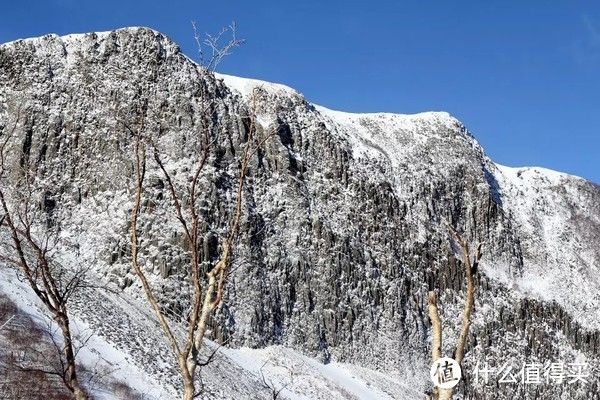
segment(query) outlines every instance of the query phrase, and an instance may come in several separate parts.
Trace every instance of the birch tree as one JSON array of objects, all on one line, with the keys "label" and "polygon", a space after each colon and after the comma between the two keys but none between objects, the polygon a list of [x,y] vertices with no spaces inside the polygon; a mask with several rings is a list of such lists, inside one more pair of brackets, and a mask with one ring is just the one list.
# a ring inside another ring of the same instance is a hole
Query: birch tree
[{"label": "birch tree", "polygon": [[[201,217],[198,208],[201,178],[206,172],[206,168],[214,143],[209,134],[209,127],[212,114],[212,102],[202,90],[200,102],[200,135],[203,139],[198,163],[190,168],[192,174],[186,188],[176,183],[174,175],[170,172],[163,153],[155,137],[145,124],[152,113],[144,103],[139,111],[139,119],[136,130],[129,128],[135,137],[134,157],[135,169],[135,194],[131,220],[132,267],[140,281],[147,299],[169,343],[176,360],[183,383],[183,400],[189,400],[200,394],[195,381],[198,369],[207,364],[199,359],[210,318],[221,302],[227,282],[235,240],[238,234],[243,212],[243,197],[246,174],[250,161],[257,151],[277,130],[266,133],[261,139],[257,137],[255,112],[257,92],[253,92],[249,127],[240,157],[233,215],[226,235],[221,238],[221,251],[217,261],[204,274],[199,252],[202,240]],[[184,324],[185,335],[182,339],[177,333],[183,326],[170,322],[163,308],[140,260],[145,237],[140,228],[144,190],[147,184],[147,173],[150,163],[163,176],[171,205],[171,215],[183,230],[186,245],[190,253],[187,268],[191,286],[190,313]],[[219,49],[218,42],[226,30],[215,37],[209,36],[204,43],[210,50],[209,61],[203,62],[202,73],[211,74],[213,69],[230,50],[242,43],[235,36],[235,26],[231,25],[234,38],[225,46]],[[204,57],[199,37],[196,33],[202,62]]]},{"label": "birch tree", "polygon": [[[451,224],[447,222],[446,223],[453,238],[461,248],[467,281],[465,304],[461,319],[461,327],[453,359],[460,365],[464,357],[465,348],[471,323],[471,315],[473,308],[476,288],[475,281],[475,276],[482,254],[482,249],[483,243],[479,243],[472,261],[468,244]],[[434,363],[442,357],[442,325],[439,314],[437,303],[437,297],[434,291],[430,291],[428,295],[428,306],[429,316],[432,326],[432,360]],[[444,389],[434,385],[433,396],[433,400],[447,400],[452,399],[454,389]]]},{"label": "birch tree", "polygon": [[[222,240],[220,258],[204,276],[199,260],[199,249],[201,245],[200,218],[197,208],[198,193],[198,182],[205,168],[210,153],[211,143],[206,138],[200,161],[193,171],[193,176],[185,193],[189,193],[189,201],[182,202],[182,191],[178,190],[158,148],[144,133],[144,117],[141,118],[136,138],[134,154],[135,160],[135,174],[136,189],[131,221],[132,266],[141,283],[149,303],[160,324],[176,358],[184,385],[184,400],[190,400],[198,394],[195,384],[196,370],[204,364],[198,359],[210,317],[222,300],[230,267],[235,239],[238,233],[243,210],[242,206],[245,177],[249,162],[260,147],[274,132],[270,133],[258,141],[255,137],[256,130],[254,113],[252,116],[249,131],[244,145],[240,162],[239,176],[237,182],[234,214],[227,234]],[[157,165],[166,181],[166,185],[172,201],[172,214],[184,231],[186,241],[191,254],[188,266],[191,278],[192,296],[190,300],[192,307],[187,323],[185,338],[181,344],[178,339],[175,327],[170,323],[161,306],[144,270],[138,261],[142,247],[138,223],[140,217],[148,163],[150,159]],[[254,95],[253,102],[257,101]]]},{"label": "birch tree", "polygon": [[57,324],[63,338],[58,348],[59,369],[36,371],[59,376],[69,391],[79,400],[89,398],[78,379],[76,357],[78,349],[71,328],[69,308],[69,301],[76,293],[87,285],[86,278],[89,266],[79,266],[71,270],[62,266],[54,256],[53,251],[59,240],[58,227],[50,228],[44,218],[44,212],[40,210],[40,203],[44,201],[42,185],[38,182],[37,165],[29,162],[17,140],[21,114],[19,109],[15,114],[14,122],[0,121],[0,210],[0,233],[8,235],[10,243],[0,247],[0,261],[16,268]]}]

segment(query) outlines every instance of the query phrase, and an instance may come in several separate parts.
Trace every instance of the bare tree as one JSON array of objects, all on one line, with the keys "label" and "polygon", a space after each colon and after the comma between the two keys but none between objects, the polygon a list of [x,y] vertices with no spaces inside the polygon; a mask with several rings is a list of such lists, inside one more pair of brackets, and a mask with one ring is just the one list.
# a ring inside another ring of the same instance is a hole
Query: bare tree
[{"label": "bare tree", "polygon": [[[218,66],[224,57],[232,54],[233,49],[242,45],[245,43],[245,39],[238,39],[236,35],[237,31],[237,27],[235,22],[233,22],[227,27],[222,28],[220,32],[215,36],[206,33],[206,38],[202,41],[197,29],[196,23],[192,21],[194,36],[198,49],[199,61],[208,71],[214,71]],[[231,35],[231,40],[223,46],[220,45],[222,37],[229,32]],[[205,56],[204,47],[207,47],[210,53],[209,57]]]},{"label": "bare tree", "polygon": [[[466,298],[462,316],[461,328],[453,359],[460,365],[463,359],[465,347],[471,322],[470,319],[473,307],[476,288],[475,283],[475,276],[482,254],[481,252],[483,243],[478,244],[472,263],[468,243],[464,241],[455,228],[450,223],[446,223],[451,234],[460,247],[463,255],[463,259],[467,279]],[[434,291],[429,291],[428,298],[429,315],[432,325],[432,361],[435,362],[442,357],[442,327],[437,305],[437,297]],[[452,398],[453,393],[453,389],[443,389],[436,386],[433,392],[433,400],[448,400]]]},{"label": "bare tree", "polygon": [[68,389],[79,400],[88,398],[77,377],[76,354],[76,347],[70,324],[68,304],[73,295],[86,285],[85,277],[89,268],[84,266],[71,270],[64,268],[53,256],[53,250],[59,241],[57,230],[49,227],[38,207],[41,200],[40,194],[42,185],[37,182],[38,179],[34,165],[24,161],[22,154],[20,165],[16,166],[16,158],[9,162],[9,152],[19,152],[18,147],[14,142],[16,129],[19,123],[20,112],[17,112],[14,122],[9,130],[3,123],[0,133],[0,206],[3,214],[0,218],[0,234],[9,234],[11,244],[0,248],[0,261],[15,266],[36,295],[44,305],[60,329],[62,339],[58,349],[59,353],[60,368],[56,371],[37,371],[58,374]]},{"label": "bare tree", "polygon": [[[38,321],[24,310],[19,308],[8,296],[0,292],[0,345],[0,400],[11,400],[20,399],[43,400],[47,399],[62,400],[73,400],[73,395],[65,386],[61,378],[63,365],[60,358],[55,356],[57,350],[61,353],[61,343],[55,339],[61,335],[56,332],[58,328],[49,320]],[[142,400],[144,395],[112,376],[116,369],[101,365],[101,358],[98,358],[93,366],[79,365],[78,380],[84,383],[87,390],[92,392],[97,389],[108,390],[120,399],[135,400]],[[75,354],[92,335],[79,332],[77,336],[81,335],[75,348]]]},{"label": "bare tree", "polygon": [[[184,387],[183,399],[189,400],[199,395],[195,380],[198,368],[208,363],[212,357],[205,362],[198,360],[209,321],[213,312],[219,305],[222,299],[228,276],[234,244],[242,216],[242,203],[246,173],[250,161],[259,148],[272,136],[276,133],[276,129],[266,134],[261,138],[256,138],[255,114],[257,92],[253,94],[249,128],[241,156],[239,175],[237,182],[234,213],[227,234],[222,238],[221,253],[217,262],[204,275],[199,253],[202,239],[201,224],[202,220],[198,210],[199,183],[209,159],[212,142],[209,132],[211,102],[202,91],[201,106],[200,113],[207,114],[201,117],[202,141],[200,152],[200,160],[194,168],[187,187],[183,188],[175,182],[173,174],[169,172],[156,137],[147,132],[147,118],[152,112],[145,102],[141,107],[136,129],[126,128],[135,135],[134,156],[136,189],[131,222],[132,266],[141,283],[149,303],[160,324],[176,358]],[[185,325],[185,338],[178,339],[177,329],[172,326],[163,310],[140,261],[140,253],[143,249],[142,243],[143,235],[140,231],[139,225],[146,182],[146,173],[149,163],[153,163],[166,182],[166,187],[171,197],[172,215],[183,229],[186,245],[190,253],[188,268],[192,288],[190,301],[191,311]],[[204,42],[211,50],[211,59],[204,63],[202,73],[211,73],[213,68],[233,49],[244,42],[235,38],[235,25],[231,25],[233,39],[222,48],[218,48],[218,41],[226,31],[222,31],[217,37],[210,37]],[[202,62],[203,60],[202,45],[196,32]]]},{"label": "bare tree", "polygon": [[[226,283],[235,239],[237,235],[242,215],[242,199],[246,173],[249,162],[260,147],[274,132],[270,133],[256,143],[254,139],[255,127],[255,119],[252,114],[247,140],[243,150],[237,188],[235,210],[227,236],[223,239],[221,257],[203,278],[198,254],[201,239],[199,227],[201,221],[197,209],[198,181],[206,165],[211,143],[205,140],[201,161],[196,167],[187,191],[190,201],[182,203],[181,194],[177,189],[172,176],[166,168],[156,144],[143,134],[144,129],[143,116],[140,122],[135,142],[135,168],[137,188],[132,215],[132,267],[140,280],[148,300],[175,354],[184,384],[184,400],[193,399],[197,394],[194,380],[197,368],[202,365],[198,358],[210,317],[221,301]],[[175,332],[169,323],[139,262],[140,242],[138,224],[141,208],[147,162],[148,149],[152,151],[152,157],[165,178],[172,200],[174,214],[184,231],[186,241],[191,252],[189,267],[193,292],[191,301],[192,309],[187,324],[185,341],[180,345]]]},{"label": "bare tree", "polygon": [[279,389],[277,389],[275,383],[271,380],[266,378],[262,369],[267,365],[268,361],[265,362],[261,367],[259,371],[263,388],[269,391],[272,400],[277,400],[282,392],[288,385],[281,385]]}]

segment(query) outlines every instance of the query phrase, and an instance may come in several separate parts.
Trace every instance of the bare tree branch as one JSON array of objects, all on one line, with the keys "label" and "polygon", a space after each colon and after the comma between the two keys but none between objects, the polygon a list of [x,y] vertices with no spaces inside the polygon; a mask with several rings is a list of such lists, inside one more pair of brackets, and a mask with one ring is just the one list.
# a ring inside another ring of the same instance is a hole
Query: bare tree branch
[{"label": "bare tree branch", "polygon": [[[244,186],[249,164],[260,147],[279,130],[275,129],[264,137],[256,139],[256,108],[257,92],[253,93],[250,117],[250,127],[241,153],[233,213],[225,235],[221,240],[219,259],[205,272],[200,260],[200,253],[203,225],[198,204],[203,178],[216,138],[211,140],[212,133],[217,129],[222,129],[218,122],[214,123],[215,104],[206,89],[201,87],[199,103],[196,111],[200,116],[199,127],[193,147],[201,157],[193,163],[188,182],[182,182],[168,167],[168,158],[161,146],[162,129],[149,134],[147,118],[161,119],[160,112],[150,107],[147,99],[138,113],[139,118],[134,127],[130,126],[123,117],[117,121],[134,137],[135,198],[131,219],[132,267],[139,279],[151,307],[173,350],[184,384],[184,399],[189,400],[198,395],[195,381],[197,368],[207,365],[214,357],[218,348],[204,361],[199,360],[204,338],[215,309],[220,305],[229,275],[234,243],[238,234],[243,212]],[[163,178],[170,197],[170,218],[176,219],[184,233],[186,258],[189,256],[187,275],[191,279],[190,312],[185,321],[185,338],[178,338],[160,305],[141,263],[143,248],[142,203],[146,186],[145,173],[153,167]],[[203,73],[212,73],[225,56],[229,55],[235,47],[242,45],[244,41],[237,38],[235,23],[224,29],[215,36],[208,35],[203,41],[199,36],[196,24],[192,23]],[[221,42],[226,34],[231,34],[231,39],[221,47]]]},{"label": "bare tree branch", "polygon": [[267,381],[264,375],[263,368],[267,365],[268,361],[265,361],[265,362],[261,367],[259,371],[261,379],[261,382],[264,388],[270,391],[271,397],[272,400],[277,400],[282,391],[289,385],[285,384],[287,385],[282,385],[278,390],[275,386],[275,385],[272,380]]},{"label": "bare tree branch", "polygon": [[36,219],[40,217],[35,208],[36,200],[34,194],[40,191],[39,186],[36,189],[37,173],[30,164],[22,162],[15,176],[15,182],[8,183],[7,170],[7,160],[10,144],[18,125],[18,114],[14,126],[0,145],[0,207],[4,215],[0,223],[0,228],[7,230],[12,242],[10,247],[12,255],[1,254],[0,258],[17,268],[35,294],[42,302],[60,328],[63,340],[63,345],[57,348],[63,381],[68,390],[79,400],[88,398],[77,379],[76,362],[69,320],[68,301],[72,294],[79,289],[80,277],[65,284],[61,279],[65,271],[50,254],[59,238]]},{"label": "bare tree branch", "polygon": [[[447,221],[445,222],[453,238],[460,247],[462,252],[467,281],[466,295],[465,304],[461,320],[461,328],[454,356],[454,360],[460,365],[464,357],[465,348],[471,323],[471,314],[473,309],[475,292],[476,291],[475,276],[482,253],[482,249],[483,243],[479,243],[472,263],[471,260],[468,243],[463,239],[454,226]],[[429,311],[429,315],[432,325],[432,357],[433,363],[442,357],[442,328],[437,305],[437,298],[434,291],[430,291],[428,297]],[[438,400],[452,399],[453,389],[441,389],[435,386],[433,399]]]}]

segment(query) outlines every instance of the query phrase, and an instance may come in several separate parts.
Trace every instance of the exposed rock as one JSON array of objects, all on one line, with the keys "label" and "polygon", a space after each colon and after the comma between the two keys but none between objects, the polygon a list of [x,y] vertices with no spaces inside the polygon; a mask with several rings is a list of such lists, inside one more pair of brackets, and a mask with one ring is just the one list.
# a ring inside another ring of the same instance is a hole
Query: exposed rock
[{"label": "exposed rock", "polygon": [[[211,324],[214,338],[238,346],[262,347],[274,343],[292,347],[325,361],[338,360],[399,372],[418,369],[423,378],[422,393],[428,389],[429,331],[426,291],[439,289],[446,355],[456,340],[465,283],[464,268],[444,226],[444,218],[454,224],[471,243],[485,241],[484,260],[479,276],[474,318],[465,360],[466,382],[473,382],[473,369],[478,361],[499,365],[506,361],[519,368],[526,362],[570,362],[587,359],[592,377],[600,364],[599,280],[600,187],[575,177],[495,166],[463,125],[446,113],[426,113],[409,116],[382,114],[348,115],[313,106],[292,88],[208,73],[185,57],[176,45],[159,33],[143,27],[59,38],[51,35],[0,46],[0,138],[16,126],[7,162],[11,167],[8,185],[28,169],[37,177],[44,214],[53,219],[87,251],[80,257],[119,281],[123,290],[139,294],[129,272],[131,210],[134,190],[133,137],[144,104],[148,109],[145,126],[155,137],[185,207],[190,202],[186,187],[200,158],[201,139],[206,133],[213,143],[208,166],[199,183],[201,195],[197,202],[203,240],[198,249],[205,269],[214,262],[231,221],[241,149],[248,136],[249,93],[258,86],[257,136],[278,130],[253,158],[244,195],[244,214],[224,303]],[[186,315],[190,249],[172,209],[173,200],[157,165],[149,160],[141,223],[143,264],[161,293],[161,304],[174,318]],[[597,380],[585,385],[462,385],[459,390],[469,399],[511,399],[517,397],[590,399],[599,390]],[[99,331],[110,329],[89,318]],[[199,112],[209,103],[209,113]]]}]

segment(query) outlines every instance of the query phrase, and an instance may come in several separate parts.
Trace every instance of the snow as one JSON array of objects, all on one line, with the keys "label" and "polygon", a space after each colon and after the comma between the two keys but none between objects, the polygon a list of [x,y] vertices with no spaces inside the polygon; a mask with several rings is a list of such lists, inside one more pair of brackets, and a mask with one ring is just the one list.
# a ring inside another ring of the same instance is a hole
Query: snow
[{"label": "snow", "polygon": [[427,112],[410,115],[386,113],[350,113],[332,110],[318,105],[314,105],[317,111],[331,120],[336,129],[345,133],[349,139],[355,156],[359,157],[363,155],[370,157],[378,153],[383,154],[396,168],[404,154],[422,145],[430,138],[434,131],[423,128],[439,125],[450,128],[459,122],[445,112]]},{"label": "snow", "polygon": [[[267,169],[264,183],[253,186],[257,210],[274,232],[259,263],[285,256],[291,263],[305,258],[302,252],[313,254],[310,273],[315,284],[332,285],[320,277],[331,259],[300,242],[313,240],[303,219],[321,222],[342,239],[349,230],[350,211],[357,202],[378,200],[383,211],[393,199],[407,210],[401,220],[379,222],[370,236],[368,250],[350,243],[348,250],[367,255],[370,265],[352,265],[367,278],[380,265],[393,265],[398,260],[385,260],[390,248],[377,248],[391,236],[384,236],[398,222],[406,236],[400,238],[410,259],[402,266],[404,278],[417,276],[411,265],[423,266],[422,253],[410,255],[414,243],[423,244],[446,238],[436,234],[436,220],[448,210],[435,207],[453,202],[462,214],[492,206],[487,194],[498,190],[499,210],[491,234],[510,235],[504,242],[518,249],[510,256],[523,256],[523,270],[515,272],[506,261],[484,257],[481,269],[510,294],[493,299],[477,310],[478,324],[493,320],[497,305],[509,306],[514,297],[532,297],[560,303],[584,327],[596,328],[600,323],[595,312],[600,305],[600,276],[592,239],[585,238],[586,225],[577,226],[577,218],[583,215],[591,221],[591,228],[600,226],[594,192],[581,179],[541,168],[511,168],[493,164],[461,123],[446,112],[429,112],[410,115],[382,113],[352,114],[308,103],[297,90],[278,84],[217,74],[235,95],[222,97],[229,114],[244,101],[247,108],[254,88],[262,88],[266,95],[255,120],[266,129],[283,117],[298,141],[289,147],[273,139],[271,153],[282,152],[281,164],[292,158],[306,166],[301,181],[284,169]],[[132,193],[125,183],[130,160],[117,162],[126,142],[122,137],[117,151],[97,152],[75,186],[91,189],[89,197],[77,204],[65,193],[63,201],[72,201],[62,239],[75,241],[81,254],[61,257],[65,264],[85,263],[126,290],[116,293],[93,292],[75,305],[75,323],[82,332],[94,330],[89,349],[82,353],[83,361],[92,365],[99,361],[138,389],[162,399],[172,398],[179,381],[170,351],[146,304],[137,278],[131,286],[120,284],[132,275],[124,252]],[[294,330],[302,330],[306,321],[327,310],[305,312],[297,301],[284,338],[300,351],[272,345],[263,349],[220,349],[214,365],[201,371],[208,387],[227,387],[216,398],[269,398],[268,389],[261,386],[262,376],[274,389],[283,388],[282,397],[293,399],[391,399],[421,399],[425,380],[419,374],[428,360],[422,354],[428,331],[419,318],[411,319],[414,304],[408,305],[407,333],[397,338],[389,311],[399,311],[392,302],[382,307],[369,307],[368,291],[355,290],[353,299],[367,305],[364,313],[377,316],[377,329],[363,317],[364,332],[353,342],[343,342],[331,351],[350,350],[350,360],[374,359],[381,371],[333,361],[326,366],[298,352],[306,349],[305,342],[295,342]],[[70,104],[57,106],[49,112],[64,116],[72,124],[70,113],[87,121],[111,121],[105,103],[111,93],[119,93],[120,79],[96,79],[101,83],[92,97],[74,90],[87,85],[66,84],[60,79],[81,79],[77,74],[66,74],[59,69],[70,70],[76,49],[86,50],[88,35],[69,35],[52,42],[52,46],[67,46],[66,62],[44,39],[34,39],[40,54],[57,57],[55,84],[77,94]],[[194,161],[182,146],[181,135],[189,140],[185,119],[193,115],[181,112],[191,95],[187,90],[196,83],[197,63],[173,63],[156,87],[158,103],[175,105],[178,121],[185,121],[182,130],[168,133],[160,144],[168,148],[167,167],[183,183]],[[248,333],[254,298],[267,294],[242,278],[228,300],[241,339]],[[152,284],[160,285],[165,302],[182,300],[180,276],[161,277],[156,257],[165,256],[161,240],[144,242],[148,254],[144,256]],[[27,287],[2,274],[2,289],[22,299],[22,305],[42,319],[36,299],[27,294]],[[113,57],[132,67],[131,76],[142,76],[143,69],[136,64],[137,49]],[[391,298],[403,289],[384,272],[380,282]],[[118,132],[109,125],[98,123],[98,127],[83,131],[89,138]],[[177,232],[177,221],[148,226],[149,233]],[[260,279],[274,291],[283,278],[277,272]],[[351,178],[347,187],[340,185],[332,171],[346,169]],[[427,299],[419,287],[413,288],[414,303]],[[357,185],[365,192],[374,191],[377,197],[357,196]],[[515,344],[505,340],[492,349],[500,351]],[[110,32],[96,34],[100,46]],[[572,349],[573,343],[565,340],[560,349]],[[88,145],[88,149],[105,142],[101,139]],[[166,211],[157,206],[155,213],[162,217]],[[97,69],[97,76],[115,76]],[[142,38],[155,45],[153,36]],[[314,328],[315,318],[305,325]],[[91,177],[101,180],[90,185]]]},{"label": "snow", "polygon": [[[49,39],[56,39],[61,41],[66,44],[80,42],[84,41],[91,33],[87,32],[85,33],[73,33],[65,35],[59,35],[54,33],[50,33],[40,37],[22,38],[0,44],[0,46],[10,46],[22,41],[35,43],[48,40]],[[128,27],[115,30],[118,31],[133,31],[141,29],[147,29],[153,32],[157,35],[162,35],[160,32],[148,27],[139,26],[135,27]],[[99,32],[92,32],[97,36],[99,40],[103,40],[115,31],[97,31]]]},{"label": "snow", "polygon": [[[564,307],[585,327],[596,329],[600,328],[600,321],[595,314],[588,311],[600,308],[600,279],[597,274],[598,268],[594,255],[582,250],[582,243],[586,240],[578,234],[580,216],[588,214],[593,205],[587,204],[585,194],[586,180],[575,176],[539,167],[529,167],[513,168],[496,164],[498,181],[505,207],[515,219],[522,233],[522,244],[526,253],[522,275],[509,278],[505,275],[501,280],[514,286],[523,297],[534,297],[548,301],[556,301]],[[600,215],[590,215],[591,220],[600,223]]]},{"label": "snow", "polygon": [[260,88],[276,94],[293,95],[302,95],[296,90],[282,84],[273,83],[254,79],[245,78],[241,78],[225,74],[215,73],[215,75],[218,79],[222,79],[228,87],[240,93],[244,97],[250,98],[255,88]]},{"label": "snow", "polygon": [[[517,226],[525,253],[523,270],[518,275],[502,262],[483,260],[482,267],[487,275],[515,290],[518,297],[532,297],[547,301],[555,301],[565,308],[585,327],[595,329],[600,328],[600,321],[590,310],[600,308],[600,280],[597,261],[594,254],[586,249],[585,238],[580,236],[580,229],[573,224],[580,215],[588,216],[593,205],[586,203],[584,189],[579,188],[587,182],[582,178],[540,167],[509,167],[490,162],[477,142],[462,126],[460,122],[446,112],[427,112],[410,115],[383,113],[351,113],[329,109],[320,105],[312,104],[318,115],[333,134],[347,141],[355,158],[381,159],[391,164],[396,174],[419,173],[415,168],[423,167],[423,160],[418,157],[425,148],[435,158],[431,161],[442,174],[445,162],[461,163],[460,153],[455,153],[458,157],[441,158],[437,152],[441,149],[428,147],[434,140],[446,145],[445,151],[452,152],[460,141],[481,154],[481,163],[491,168],[491,174],[497,181],[503,207],[511,216]],[[231,88],[248,97],[253,87],[260,86],[280,96],[297,95],[296,91],[285,86],[243,78],[224,76],[224,82]],[[426,241],[426,231],[419,224],[417,240]],[[600,216],[595,215],[590,218],[600,225]],[[398,195],[402,199],[402,188],[396,187]]]},{"label": "snow", "polygon": [[[87,340],[86,344],[77,355],[77,361],[94,371],[106,370],[111,371],[111,377],[122,381],[139,392],[154,399],[168,400],[172,398],[170,393],[165,390],[164,385],[159,383],[142,369],[130,362],[130,357],[117,349],[104,339],[93,333],[88,324],[83,321],[71,312],[70,317],[71,327],[74,337]],[[4,293],[34,320],[44,326],[51,324],[53,330],[58,332],[58,325],[48,317],[43,304],[27,284],[19,279],[16,271],[0,265],[0,292]],[[93,393],[98,400],[122,400],[113,394],[101,388],[94,388]],[[60,336],[54,339],[61,341]]]},{"label": "snow", "polygon": [[[433,132],[426,128],[434,126],[442,126],[450,129],[461,124],[447,112],[425,112],[412,115],[385,113],[350,113],[339,111],[335,111],[319,105],[311,104],[320,115],[325,118],[325,123],[332,131],[343,135],[350,143],[355,157],[377,157],[382,155],[391,161],[396,167],[403,154],[409,150],[422,145],[430,138]],[[260,88],[277,97],[302,97],[301,93],[287,86],[254,79],[243,78],[221,74],[215,74],[217,78],[222,79],[231,90],[240,94],[250,103],[250,99],[255,88]],[[268,125],[271,121],[261,125]]]},{"label": "snow", "polygon": [[[369,400],[375,399],[390,400],[399,398],[408,399],[420,399],[421,391],[414,389],[422,385],[406,376],[393,378],[383,373],[354,365],[334,362],[325,365],[293,350],[279,346],[272,346],[262,349],[241,348],[237,349],[219,348],[215,364],[235,372],[234,365],[245,371],[245,375],[238,375],[237,379],[245,381],[245,385],[257,387],[258,391],[271,390],[261,386],[263,379],[274,390],[282,389],[282,398],[293,400],[324,399],[330,400],[351,398]],[[91,369],[111,371],[112,378],[123,381],[138,392],[142,393],[150,399],[164,400],[175,399],[172,389],[167,389],[145,371],[134,363],[129,355],[93,332],[89,325],[72,312],[71,317],[72,330],[77,337],[90,338],[78,354],[78,361]],[[0,270],[0,291],[6,294],[23,310],[40,323],[46,324],[50,321],[44,310],[44,306],[26,284],[18,279],[14,270],[2,266]],[[101,400],[119,400],[120,398],[99,386],[93,389],[94,397]],[[224,399],[236,399],[236,395],[224,395]],[[207,341],[207,345],[212,348],[216,347],[215,343]],[[152,334],[161,336],[160,330],[154,330]]]},{"label": "snow", "polygon": [[[249,385],[255,385],[263,380],[274,390],[282,389],[282,398],[293,400],[324,399],[341,399],[352,398],[368,400],[377,399],[383,400],[420,398],[421,392],[411,388],[410,378],[394,379],[382,373],[352,365],[334,362],[324,365],[295,351],[279,346],[273,346],[262,349],[245,348],[235,349],[219,348],[219,363],[230,369],[235,364],[251,375],[237,377],[247,380]],[[137,391],[152,399],[169,400],[177,397],[139,367],[132,363],[129,355],[117,349],[103,338],[93,333],[89,325],[71,313],[72,330],[77,337],[90,337],[78,354],[78,362],[96,370],[110,370],[112,377],[121,380]],[[43,305],[26,284],[18,279],[14,270],[4,267],[0,269],[0,291],[6,294],[23,310],[40,323],[45,324],[51,321],[47,318]],[[119,400],[120,398],[101,387],[93,388],[94,397],[101,400]],[[217,344],[206,342],[213,349]]]},{"label": "snow", "polygon": [[380,399],[384,400],[422,398],[422,392],[411,388],[418,387],[408,383],[410,377],[400,377],[395,379],[375,371],[348,364],[334,362],[323,364],[289,349],[279,346],[272,346],[262,349],[241,348],[237,349],[224,349],[223,354],[248,371],[254,371],[258,376],[262,371],[266,382],[276,389],[283,388],[282,397],[292,400],[353,398],[364,400]]},{"label": "snow", "polygon": [[389,121],[392,121],[393,124],[400,125],[404,124],[407,128],[414,127],[414,121],[428,119],[440,121],[449,121],[447,120],[457,121],[448,112],[442,111],[431,111],[412,114],[402,114],[378,112],[379,113],[352,113],[329,109],[319,105],[315,105],[318,111],[329,116],[334,120],[340,123],[354,123],[361,118],[366,118],[374,120],[381,119]]},{"label": "snow", "polygon": [[520,187],[527,187],[538,184],[541,181],[548,183],[558,183],[562,180],[567,179],[584,179],[575,176],[560,172],[541,167],[510,167],[495,163],[496,166],[504,177],[509,180],[512,185]]}]

